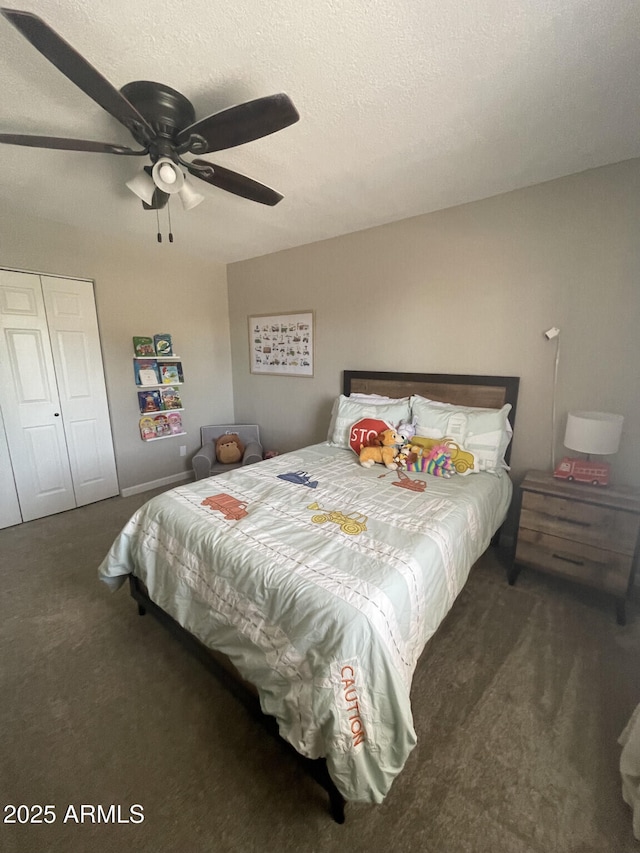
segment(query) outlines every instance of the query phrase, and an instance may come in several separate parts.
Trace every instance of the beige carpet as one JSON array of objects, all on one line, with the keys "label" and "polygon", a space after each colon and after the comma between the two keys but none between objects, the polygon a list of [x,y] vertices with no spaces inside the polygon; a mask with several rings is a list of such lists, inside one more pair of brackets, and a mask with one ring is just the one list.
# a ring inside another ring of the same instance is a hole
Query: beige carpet
[{"label": "beige carpet", "polygon": [[[140,618],[125,588],[112,596],[97,580],[96,569],[118,531],[145,496],[118,498],[0,532],[1,601],[0,606],[0,789],[2,804],[54,805],[55,824],[0,825],[1,853],[130,853],[185,853],[350,851],[444,853],[617,853],[640,850],[631,833],[631,813],[621,798],[618,736],[640,698],[640,610],[630,605],[628,626],[618,628],[610,600],[525,570],[513,589],[505,581],[503,557],[491,550],[477,565],[444,625],[429,645],[414,679],[413,704],[419,743],[382,806],[347,805],[347,824],[339,826],[328,817],[325,795],[194,658],[150,616]],[[143,823],[102,824],[63,822],[68,806],[121,804],[123,820],[134,803],[144,806]]]}]

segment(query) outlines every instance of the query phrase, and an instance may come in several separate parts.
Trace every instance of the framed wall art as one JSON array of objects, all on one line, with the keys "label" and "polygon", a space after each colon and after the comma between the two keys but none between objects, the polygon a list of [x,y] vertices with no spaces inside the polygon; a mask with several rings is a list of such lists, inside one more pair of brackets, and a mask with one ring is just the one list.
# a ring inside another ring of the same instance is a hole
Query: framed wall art
[{"label": "framed wall art", "polygon": [[248,317],[250,361],[250,371],[254,374],[313,377],[314,365],[314,311],[305,311],[280,314],[254,315]]}]

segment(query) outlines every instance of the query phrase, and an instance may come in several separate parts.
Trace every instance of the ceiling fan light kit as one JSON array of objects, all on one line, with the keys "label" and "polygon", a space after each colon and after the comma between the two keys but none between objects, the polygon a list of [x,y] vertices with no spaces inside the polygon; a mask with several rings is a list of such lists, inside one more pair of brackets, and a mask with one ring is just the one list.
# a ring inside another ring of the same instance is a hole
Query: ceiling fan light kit
[{"label": "ceiling fan light kit", "polygon": [[162,204],[156,203],[160,191],[168,196],[176,193],[179,197],[185,211],[191,210],[205,200],[204,196],[197,192],[186,179],[183,172],[172,163],[158,160],[153,168],[145,167],[126,183],[127,187],[144,202],[145,209],[157,209],[165,204],[168,200],[162,199]]},{"label": "ceiling fan light kit", "polygon": [[205,199],[186,183],[184,169],[191,175],[213,186],[246,199],[270,206],[275,205],[284,197],[275,190],[248,177],[201,159],[184,159],[189,155],[199,156],[244,144],[286,128],[299,120],[299,115],[288,95],[281,93],[256,99],[222,110],[197,121],[192,103],[179,92],[166,85],[150,81],[132,81],[118,90],[43,20],[30,12],[0,8],[0,13],[53,65],[113,117],[127,128],[140,148],[135,150],[122,145],[85,140],[7,133],[0,133],[0,143],[40,148],[148,157],[151,163],[125,184],[141,201],[145,210],[158,210],[165,207],[173,193],[180,197],[185,210],[190,210]]},{"label": "ceiling fan light kit", "polygon": [[152,204],[156,186],[152,178],[143,169],[130,180],[126,182],[126,186],[139,198],[149,206],[153,205]]},{"label": "ceiling fan light kit", "polygon": [[167,158],[160,158],[155,163],[152,169],[152,178],[155,185],[164,192],[170,195],[179,192],[183,187],[185,180],[184,174],[172,161]]},{"label": "ceiling fan light kit", "polygon": [[178,194],[182,203],[183,208],[185,211],[189,211],[201,203],[205,200],[204,196],[193,189],[189,183],[185,181],[185,182]]}]

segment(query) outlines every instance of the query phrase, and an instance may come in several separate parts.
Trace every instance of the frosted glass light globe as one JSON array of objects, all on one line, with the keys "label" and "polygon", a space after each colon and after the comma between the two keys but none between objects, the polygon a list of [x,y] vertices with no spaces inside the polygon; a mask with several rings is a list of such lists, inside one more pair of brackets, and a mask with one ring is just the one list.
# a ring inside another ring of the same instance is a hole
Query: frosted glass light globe
[{"label": "frosted glass light globe", "polygon": [[166,184],[175,184],[176,180],[176,174],[172,166],[167,163],[163,163],[158,170],[158,174]]},{"label": "frosted glass light globe", "polygon": [[185,180],[184,174],[179,167],[168,159],[159,159],[152,168],[152,176],[155,186],[165,193],[174,194],[180,191],[184,184]]},{"label": "frosted glass light globe", "polygon": [[162,181],[167,184],[175,184],[177,177],[174,169],[169,163],[163,163],[158,171],[159,176]]}]

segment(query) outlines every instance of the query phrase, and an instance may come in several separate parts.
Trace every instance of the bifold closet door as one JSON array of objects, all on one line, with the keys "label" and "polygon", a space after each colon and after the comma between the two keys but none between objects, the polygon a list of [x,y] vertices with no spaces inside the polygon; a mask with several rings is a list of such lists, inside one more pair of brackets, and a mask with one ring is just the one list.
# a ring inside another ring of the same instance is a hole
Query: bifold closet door
[{"label": "bifold closet door", "polygon": [[41,276],[42,287],[60,403],[76,504],[80,506],[118,494],[118,485],[93,288],[92,282],[47,276]]},{"label": "bifold closet door", "polygon": [[18,524],[22,521],[9,450],[6,437],[2,413],[0,410],[0,529]]},{"label": "bifold closet door", "polygon": [[[6,437],[22,519],[27,521],[58,512],[117,493],[117,482],[101,361],[97,376],[94,359],[101,360],[91,283],[45,277],[34,274],[0,270],[0,390]],[[82,401],[90,400],[95,409],[95,382],[105,401],[93,412],[82,410]],[[101,441],[107,447],[107,461],[98,446]],[[47,294],[51,323],[46,310],[43,288]]]}]

